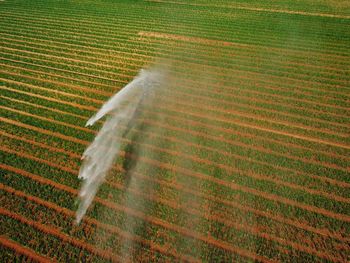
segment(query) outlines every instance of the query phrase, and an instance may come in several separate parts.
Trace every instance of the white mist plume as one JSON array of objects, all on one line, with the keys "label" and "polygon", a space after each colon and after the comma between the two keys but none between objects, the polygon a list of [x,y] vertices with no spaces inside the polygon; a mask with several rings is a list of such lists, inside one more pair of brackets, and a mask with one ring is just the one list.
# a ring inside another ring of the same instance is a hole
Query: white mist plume
[{"label": "white mist plume", "polygon": [[97,113],[87,121],[86,126],[90,126],[107,114],[109,114],[103,126],[89,147],[85,151],[82,158],[83,162],[79,172],[79,178],[82,178],[84,181],[79,194],[80,203],[76,215],[76,220],[78,224],[86,212],[98,190],[99,186],[103,183],[106,175],[114,163],[119,153],[122,139],[127,133],[132,128],[137,109],[148,94],[156,87],[160,87],[164,80],[164,71],[154,69],[152,70],[141,70],[138,76],[121,90],[107,101]]}]

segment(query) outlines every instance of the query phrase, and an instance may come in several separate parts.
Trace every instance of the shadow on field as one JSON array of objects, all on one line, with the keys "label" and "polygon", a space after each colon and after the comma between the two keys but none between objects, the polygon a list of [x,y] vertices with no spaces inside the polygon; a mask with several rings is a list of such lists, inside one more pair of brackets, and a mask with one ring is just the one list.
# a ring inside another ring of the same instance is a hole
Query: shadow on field
[{"label": "shadow on field", "polygon": [[[133,135],[129,138],[130,142],[126,146],[124,150],[125,150],[125,157],[122,166],[125,171],[124,175],[125,177],[125,187],[129,187],[132,175],[133,172],[137,165],[139,157],[140,147],[139,143],[142,141],[142,133],[147,130],[147,125],[146,125],[142,122],[138,127],[139,132],[133,132]],[[127,138],[130,133],[131,129],[127,129],[123,135],[123,138]]]}]

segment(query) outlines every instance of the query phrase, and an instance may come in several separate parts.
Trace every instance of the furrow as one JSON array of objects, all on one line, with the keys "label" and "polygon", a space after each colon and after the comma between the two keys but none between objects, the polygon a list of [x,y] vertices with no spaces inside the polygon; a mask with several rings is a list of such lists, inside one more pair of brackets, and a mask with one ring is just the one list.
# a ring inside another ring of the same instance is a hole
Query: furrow
[{"label": "furrow", "polygon": [[[237,69],[224,69],[229,73],[220,73],[224,70],[218,66],[208,65],[203,66],[203,65],[199,63],[188,61],[181,61],[178,57],[172,60],[177,61],[190,65],[196,66],[201,65],[201,66],[217,72],[216,75],[219,76],[228,77],[233,72],[248,73],[253,74],[262,78],[262,79],[266,79],[266,76],[269,76],[269,81],[274,81],[287,83],[295,85],[295,83],[300,83],[297,90],[293,90],[295,92],[303,94],[302,90],[304,89],[314,91],[320,89],[310,88],[309,89],[308,85],[318,83],[314,80],[300,79],[300,76],[293,77],[285,76],[278,76],[275,74],[268,73],[267,71],[263,72],[249,70]],[[154,58],[150,57],[150,60],[138,59],[130,57],[126,63],[132,65],[149,64]],[[339,88],[345,89],[349,81],[344,80],[342,85],[319,82],[325,87],[331,87],[335,89],[339,90]],[[5,47],[4,45],[0,48],[13,51],[17,50],[23,52],[33,54],[39,54],[41,53],[21,49],[17,49],[9,47]],[[46,51],[41,55],[56,57],[55,55],[51,55],[45,54],[53,51],[50,49],[40,48],[36,48],[36,50]],[[86,56],[79,55],[75,53],[74,56],[81,59],[77,61],[88,63],[85,58],[90,56]],[[339,95],[347,96],[346,92],[333,91],[332,92]],[[105,61],[111,64],[110,60],[103,59],[99,56],[98,61]],[[66,51],[55,52],[68,55],[72,53]],[[101,66],[101,63],[88,62],[92,64]],[[26,46],[20,45],[11,44],[15,46],[25,47]],[[133,64],[129,61],[135,61],[139,64]],[[112,65],[104,65],[107,67],[113,68]],[[59,56],[65,59],[69,59],[62,56]],[[78,59],[70,59],[75,61]],[[96,60],[96,57],[91,57]],[[259,67],[256,68],[259,69]]]},{"label": "furrow", "polygon": [[[96,196],[95,201],[107,207],[114,209],[114,210],[124,212],[135,217],[142,219],[145,221],[181,234],[188,237],[196,239],[211,245],[239,255],[248,258],[262,262],[275,262],[265,257],[252,253],[251,252],[241,248],[233,246],[226,242],[217,240],[209,236],[204,236],[198,233],[193,231],[167,222],[163,220],[143,213],[135,210],[131,208],[125,207],[101,198],[97,197]],[[40,177],[41,183],[48,184],[57,188],[68,192],[74,195],[78,195],[78,191],[74,189],[49,180]],[[0,167],[2,168],[5,166],[0,163]],[[4,210],[0,207],[0,213]],[[15,169],[21,171],[21,170],[15,168]]]},{"label": "furrow", "polygon": [[[302,98],[294,98],[288,95],[276,94],[260,91],[250,90],[246,90],[243,92],[255,94],[259,96],[261,95],[279,99],[284,99],[290,102],[287,103],[295,102],[306,103],[314,106],[316,105],[322,107],[329,107],[340,110],[347,112],[347,107],[340,106],[336,104],[320,102],[318,96],[313,100]],[[207,91],[211,94],[224,95],[227,97],[236,97],[231,91],[241,91],[238,87],[213,84],[210,86],[222,89],[226,92],[211,91]],[[17,50],[17,51],[31,54],[32,53],[42,56],[52,58],[75,62],[76,63],[80,63],[91,64],[96,66],[103,67],[103,65],[99,63],[89,62],[83,60],[79,60],[45,54],[43,53],[37,53],[29,51]],[[257,84],[254,86],[261,88],[273,91],[283,91],[283,89],[268,85]],[[119,73],[115,73],[104,71],[97,69],[92,69],[96,72],[103,72],[106,74],[116,76],[117,79],[121,77],[126,77],[130,79],[133,76],[127,75],[120,75]],[[253,76],[243,75],[236,75],[235,78],[240,79],[249,80]],[[185,78],[185,82],[201,85],[201,83]],[[73,65],[76,67],[83,69],[90,69],[86,67],[79,66]],[[246,74],[246,72],[239,70],[234,71],[238,73],[242,73]],[[192,89],[196,90],[201,89],[195,86],[191,86]],[[16,54],[14,56],[27,58],[21,55]],[[269,84],[265,79],[258,82],[265,82]],[[253,74],[255,79],[256,74],[249,72],[249,74]],[[35,60],[43,61],[43,59],[39,59],[35,58]],[[56,64],[66,65],[65,64],[59,63],[55,61]],[[113,66],[116,70],[119,66]],[[321,113],[327,113],[327,111],[321,111]],[[299,92],[294,90],[294,94]],[[104,65],[104,68],[109,66],[108,65]],[[17,49],[9,49],[15,51]],[[4,54],[8,53],[0,52],[0,53]],[[128,83],[126,81],[120,83]],[[317,97],[318,101],[314,101]],[[334,114],[333,112],[328,114]],[[141,67],[142,65],[137,66]],[[310,96],[310,94],[306,94]]]},{"label": "furrow", "polygon": [[[273,179],[263,175],[259,174],[252,174],[224,165],[211,162],[212,161],[202,159],[191,155],[181,154],[181,155],[191,159],[196,162],[209,164],[217,166],[219,168],[227,170],[230,172],[240,172],[246,175],[255,177],[262,180],[270,180],[275,183],[285,184],[291,186],[291,184],[277,179]],[[85,132],[96,134],[95,131],[88,128],[80,127],[72,124],[66,123],[48,118],[25,112],[8,107],[0,106],[0,108],[23,115],[33,117],[45,121],[68,127]],[[139,144],[149,148],[157,151],[170,153],[170,154],[175,156],[180,154],[180,153],[157,147],[151,146],[153,145]],[[328,178],[323,178],[319,176],[317,178],[321,180],[325,180],[329,182],[333,182],[338,185],[345,187],[350,187],[347,183]],[[305,190],[311,192],[315,193],[318,191],[314,190],[305,188]],[[298,188],[302,187],[293,184],[294,188]],[[323,195],[321,191],[317,193]],[[89,142],[85,141],[85,145]],[[339,166],[339,170],[343,170],[340,168]],[[124,140],[129,142],[129,140]],[[344,170],[347,172],[347,169]]]},{"label": "furrow", "polygon": [[[300,158],[294,156],[283,154],[257,147],[225,139],[218,137],[205,134],[206,133],[197,132],[173,126],[151,121],[145,118],[144,122],[147,123],[168,129],[173,129],[175,130],[192,134],[195,136],[202,136],[211,139],[218,140],[235,145],[244,147],[248,147],[254,150],[271,154],[277,155],[294,160],[301,161],[308,163],[319,165],[333,169],[337,169],[348,173],[348,169],[325,163],[311,161]],[[75,125],[54,120],[50,118],[46,118],[14,109],[6,107],[1,106],[1,108],[5,109],[24,115],[33,117],[60,125],[68,127],[86,132],[96,134],[92,130],[85,128],[79,127]],[[305,176],[343,187],[349,187],[349,185],[345,182],[335,180],[327,177],[309,174],[301,173],[299,172],[300,175]],[[204,160],[193,156],[191,158],[196,161],[207,163],[209,162]],[[210,163],[212,164],[222,168],[222,165],[217,163]],[[239,156],[237,157],[242,160],[242,157],[237,155],[229,155],[233,157]],[[156,150],[166,151],[166,150],[158,148]],[[265,176],[260,175],[261,179]],[[263,165],[267,163],[262,162]],[[248,161],[252,161],[249,158]],[[33,106],[37,107],[36,105]],[[188,120],[182,120],[187,121]]]},{"label": "furrow", "polygon": [[[148,247],[153,250],[180,260],[187,262],[197,262],[198,260],[189,256],[182,255],[178,253],[175,253],[170,250],[168,250],[164,247],[157,244],[151,241],[145,239],[135,234],[132,235],[115,226],[109,225],[101,222],[91,217],[86,216],[83,218],[83,222],[92,225],[105,229],[113,233],[122,237],[139,243]],[[75,218],[75,211],[70,210],[66,208],[59,206],[56,204],[25,193],[12,188],[2,184],[0,184],[0,189],[4,190],[7,192],[26,199],[37,204],[44,206],[57,212],[63,214],[72,218]],[[37,180],[38,176],[28,173],[22,170],[20,174],[23,176],[27,176],[33,180]]]},{"label": "furrow", "polygon": [[[185,106],[189,106],[193,107],[202,111],[204,108],[209,111],[213,111],[217,113],[229,114],[233,116],[238,116],[246,118],[259,120],[290,127],[300,128],[301,129],[315,131],[346,138],[348,137],[348,133],[342,132],[336,132],[328,129],[316,128],[293,122],[276,120],[270,118],[264,117],[254,114],[246,113],[242,111],[238,111],[233,109],[229,110],[225,109],[221,109],[216,106],[203,106],[203,103],[199,104],[194,103],[190,100],[193,103],[185,102],[187,103],[179,102],[175,103],[179,105]],[[25,68],[17,67],[4,64],[0,64],[8,68],[19,69],[30,72],[37,73],[40,75],[45,74],[49,76],[71,80],[79,82],[87,82],[85,81],[81,81],[76,79],[49,73],[46,73],[42,71],[38,71]],[[81,86],[73,85],[66,86],[67,87],[88,92],[89,93],[102,94],[100,95],[109,96],[114,94],[111,92],[102,92],[97,89],[93,88],[86,88]],[[174,98],[169,99],[167,95],[161,95],[160,97],[163,103],[166,101],[167,105],[176,104],[173,102]],[[222,119],[226,122],[237,124],[238,122],[226,117]],[[51,83],[57,85],[57,83],[62,83],[61,86],[65,85],[64,83],[55,81],[50,81],[46,80],[45,82]],[[26,75],[25,77],[31,79],[41,81],[45,81],[40,78],[31,77]],[[346,128],[350,128],[350,125],[344,125],[332,123],[334,126],[338,125]],[[179,92],[175,90],[171,92],[174,94],[178,93],[182,95],[185,93]],[[194,97],[191,95],[185,95],[188,97]],[[19,76],[24,76],[23,73]],[[253,107],[248,107],[249,110]],[[15,73],[8,73],[13,75]],[[174,107],[177,108],[177,106]],[[261,110],[261,108],[258,109]]]},{"label": "furrow", "polygon": [[[34,251],[15,242],[5,236],[1,235],[0,238],[0,244],[5,247],[9,248],[19,254],[25,256],[34,262],[45,263],[56,262],[52,259],[49,259],[43,256],[38,254]],[[0,190],[1,188],[1,183],[0,185]],[[1,209],[0,212],[1,214]]]},{"label": "furrow", "polygon": [[[307,211],[312,212],[323,215],[327,217],[333,218],[337,220],[349,223],[350,221],[350,216],[343,214],[336,213],[325,209],[306,204],[300,203],[296,201],[283,197],[273,194],[251,188],[234,183],[226,181],[207,175],[192,171],[184,168],[178,167],[174,167],[173,165],[142,157],[143,163],[154,165],[154,166],[172,171],[175,171],[185,175],[207,181],[230,188],[233,190],[245,192],[253,195],[261,197],[268,200],[276,201],[280,203],[296,207]],[[0,147],[1,150],[10,153],[15,154],[19,156],[36,161],[41,162],[54,167],[59,168],[60,166],[49,161],[44,160],[25,153],[21,153],[11,149],[4,147]],[[76,175],[76,171],[66,167],[63,167],[63,170]]]},{"label": "furrow", "polygon": [[105,259],[111,260],[114,262],[122,262],[122,259],[118,256],[111,253],[107,251],[96,248],[95,247],[80,240],[71,237],[67,235],[62,233],[59,229],[51,226],[49,227],[40,223],[27,219],[4,208],[0,207],[0,215],[4,215],[29,226],[33,227],[42,232],[46,234],[54,236],[60,239],[64,242],[69,243],[77,247],[82,248]]}]

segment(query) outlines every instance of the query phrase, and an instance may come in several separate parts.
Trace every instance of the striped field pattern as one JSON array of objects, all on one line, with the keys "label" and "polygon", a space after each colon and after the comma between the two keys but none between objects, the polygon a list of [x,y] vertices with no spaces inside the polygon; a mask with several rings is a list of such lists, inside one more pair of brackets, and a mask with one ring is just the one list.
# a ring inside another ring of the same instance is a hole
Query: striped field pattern
[{"label": "striped field pattern", "polygon": [[[225,0],[148,0],[44,1],[0,0],[0,126],[1,171],[0,182],[0,262],[61,262],[254,262],[350,262],[350,4],[346,1],[320,0],[291,1]],[[85,123],[107,100],[135,77],[140,69],[155,66],[169,69],[168,87],[160,90],[154,104],[144,106],[127,138],[123,139],[122,152],[80,225],[75,224],[76,199],[81,183],[77,176],[81,162],[80,157],[102,125],[85,127]]]}]

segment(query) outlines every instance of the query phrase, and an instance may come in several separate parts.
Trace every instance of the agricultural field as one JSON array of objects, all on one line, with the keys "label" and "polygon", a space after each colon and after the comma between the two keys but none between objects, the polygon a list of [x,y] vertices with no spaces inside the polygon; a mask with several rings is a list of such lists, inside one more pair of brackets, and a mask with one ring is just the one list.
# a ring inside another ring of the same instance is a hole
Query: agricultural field
[{"label": "agricultural field", "polygon": [[[264,262],[350,262],[350,2],[343,0],[274,0],[268,1],[244,0],[94,0],[5,0],[0,2],[0,150],[1,160],[0,192],[0,262]],[[122,139],[122,151],[80,225],[75,224],[78,194],[82,182],[78,177],[82,154],[104,123],[86,127],[86,122],[106,101],[134,78],[140,70],[153,67],[166,69],[168,73],[167,86],[156,91],[154,103],[144,105],[127,137]]]}]

